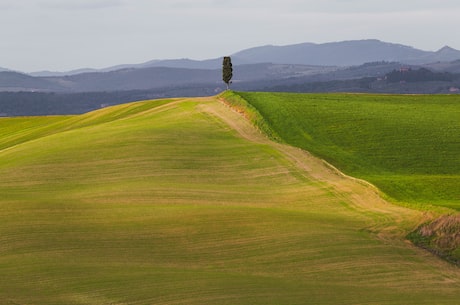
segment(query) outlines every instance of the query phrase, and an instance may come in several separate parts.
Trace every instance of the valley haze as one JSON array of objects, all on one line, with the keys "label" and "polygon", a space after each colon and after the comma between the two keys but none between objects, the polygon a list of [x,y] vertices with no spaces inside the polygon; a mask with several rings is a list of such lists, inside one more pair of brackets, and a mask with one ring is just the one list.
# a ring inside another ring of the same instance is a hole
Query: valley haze
[{"label": "valley haze", "polygon": [[[282,46],[267,45],[239,51],[231,55],[234,68],[232,89],[246,91],[317,92],[347,92],[428,94],[439,93],[447,94],[460,92],[460,51],[447,46],[435,51],[424,51],[409,46],[372,39],[319,44],[307,43]],[[28,74],[11,71],[0,72],[0,116],[9,116],[78,114],[104,107],[139,100],[186,96],[212,96],[226,89],[221,79],[222,57],[199,61],[187,59],[151,60],[142,64],[123,64],[99,70],[95,69],[81,69],[65,72],[53,72],[45,71]],[[412,82],[389,82],[385,80],[387,74],[401,69],[409,69],[422,71],[424,81]]]},{"label": "valley haze", "polygon": [[[275,45],[267,45],[241,50],[231,55],[234,65],[254,64],[258,63],[289,64],[320,66],[350,66],[361,65],[365,63],[381,61],[396,62],[404,64],[425,64],[437,62],[446,62],[460,60],[460,51],[446,45],[436,51],[425,51],[406,45],[386,42],[375,39],[364,39],[317,44],[309,42],[297,44],[279,46]],[[32,76],[42,76],[46,77],[72,75],[97,72],[108,72],[126,69],[136,69],[158,67],[197,69],[220,69],[222,62],[222,57],[202,60],[195,60],[187,58],[177,59],[155,59],[139,64],[121,64],[101,69],[87,68],[80,68],[75,70],[58,72],[46,71],[39,71],[27,73]],[[0,70],[9,71],[5,67]]]}]

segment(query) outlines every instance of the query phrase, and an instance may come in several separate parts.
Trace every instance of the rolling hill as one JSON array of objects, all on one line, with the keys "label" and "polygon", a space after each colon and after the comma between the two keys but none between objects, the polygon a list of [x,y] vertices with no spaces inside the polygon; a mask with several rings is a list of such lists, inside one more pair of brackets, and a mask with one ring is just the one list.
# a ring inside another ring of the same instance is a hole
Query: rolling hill
[{"label": "rolling hill", "polygon": [[260,93],[242,93],[237,93],[260,113],[274,131],[283,141],[311,152],[325,159],[348,174],[362,178],[373,183],[394,199],[404,202],[421,203],[445,206],[460,210],[460,162],[458,155],[460,148],[460,131],[458,123],[460,116],[460,105],[456,96],[443,95],[435,96],[426,95],[416,96],[392,95],[318,94]]},{"label": "rolling hill", "polygon": [[0,304],[306,304],[406,304],[410,305],[455,304],[460,286],[460,270],[408,244],[403,237],[427,218],[424,213],[390,204],[381,199],[374,188],[358,180],[347,178],[304,151],[270,141],[253,127],[244,117],[213,98],[154,100],[111,107],[82,115],[61,117],[9,118],[0,120],[0,273],[5,280],[0,281]]}]

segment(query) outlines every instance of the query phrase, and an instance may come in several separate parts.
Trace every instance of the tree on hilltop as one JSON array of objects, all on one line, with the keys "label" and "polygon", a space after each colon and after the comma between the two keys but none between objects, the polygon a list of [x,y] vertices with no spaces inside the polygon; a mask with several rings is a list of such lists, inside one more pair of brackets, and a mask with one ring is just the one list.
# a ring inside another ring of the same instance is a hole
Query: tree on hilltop
[{"label": "tree on hilltop", "polygon": [[223,71],[222,69],[223,75],[223,80],[226,84],[227,86],[227,90],[229,89],[229,85],[233,76],[233,70],[232,66],[231,57],[227,56],[223,58]]}]

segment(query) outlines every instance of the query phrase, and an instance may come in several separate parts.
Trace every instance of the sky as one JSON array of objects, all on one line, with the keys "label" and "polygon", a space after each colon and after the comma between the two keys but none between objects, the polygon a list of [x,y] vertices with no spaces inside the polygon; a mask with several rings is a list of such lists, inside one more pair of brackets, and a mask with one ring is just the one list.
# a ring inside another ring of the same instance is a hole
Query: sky
[{"label": "sky", "polygon": [[206,0],[0,0],[0,67],[23,72],[47,71],[66,71],[82,68],[103,68],[121,64],[134,64],[156,59],[190,58],[198,60],[221,57],[248,48],[264,45],[286,45],[307,42],[321,43],[346,40],[375,39],[412,46],[423,50],[434,51],[446,45],[460,50],[460,39],[457,32],[460,27],[460,0]]}]

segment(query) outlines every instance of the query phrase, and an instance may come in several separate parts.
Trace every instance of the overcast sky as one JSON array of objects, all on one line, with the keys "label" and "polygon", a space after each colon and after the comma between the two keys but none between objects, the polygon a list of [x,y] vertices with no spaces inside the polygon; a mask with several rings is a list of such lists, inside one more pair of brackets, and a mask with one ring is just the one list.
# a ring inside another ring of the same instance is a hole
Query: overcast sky
[{"label": "overcast sky", "polygon": [[460,0],[454,0],[145,0],[0,0],[0,67],[27,72],[44,70],[61,71],[87,67],[99,68],[128,63],[139,63],[155,59],[185,58],[200,59],[214,58],[228,55],[243,49],[267,44],[284,45],[305,42],[321,43],[325,42],[372,38],[409,45],[425,50],[436,50],[446,45],[460,50],[460,39],[457,32],[460,27]]}]

